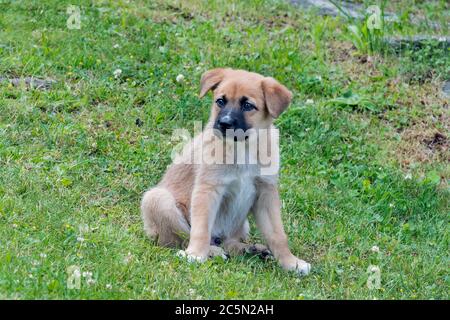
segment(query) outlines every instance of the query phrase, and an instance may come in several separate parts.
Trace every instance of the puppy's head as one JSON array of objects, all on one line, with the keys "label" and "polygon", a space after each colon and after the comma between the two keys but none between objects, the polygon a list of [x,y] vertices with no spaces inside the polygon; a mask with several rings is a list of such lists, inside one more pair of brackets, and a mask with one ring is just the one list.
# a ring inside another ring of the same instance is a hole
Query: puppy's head
[{"label": "puppy's head", "polygon": [[263,76],[258,74],[241,70],[225,69],[220,68],[207,71],[202,75],[201,84],[200,97],[203,97],[209,90],[213,91],[214,97],[210,120],[213,124],[213,128],[223,136],[230,132],[239,131],[244,132],[251,128],[258,129],[265,129],[270,127],[274,118],[277,118],[288,106],[292,98],[291,92],[285,87],[272,78]]}]

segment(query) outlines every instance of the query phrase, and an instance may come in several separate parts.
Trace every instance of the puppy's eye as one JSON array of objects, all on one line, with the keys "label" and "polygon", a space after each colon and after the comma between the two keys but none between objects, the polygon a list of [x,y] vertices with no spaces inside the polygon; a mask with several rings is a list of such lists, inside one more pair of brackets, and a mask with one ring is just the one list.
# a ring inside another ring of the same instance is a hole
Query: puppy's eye
[{"label": "puppy's eye", "polygon": [[222,108],[223,107],[226,105],[226,101],[222,98],[220,98],[216,100],[216,104],[220,107]]},{"label": "puppy's eye", "polygon": [[247,101],[243,103],[242,106],[243,111],[250,111],[256,109],[258,109],[253,104]]}]

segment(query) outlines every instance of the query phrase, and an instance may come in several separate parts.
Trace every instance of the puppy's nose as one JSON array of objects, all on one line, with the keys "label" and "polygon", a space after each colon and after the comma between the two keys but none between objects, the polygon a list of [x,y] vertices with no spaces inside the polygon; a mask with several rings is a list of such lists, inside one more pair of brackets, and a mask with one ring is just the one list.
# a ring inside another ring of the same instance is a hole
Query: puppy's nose
[{"label": "puppy's nose", "polygon": [[236,124],[236,120],[231,117],[227,115],[219,119],[219,125],[222,130],[225,130],[234,128]]}]

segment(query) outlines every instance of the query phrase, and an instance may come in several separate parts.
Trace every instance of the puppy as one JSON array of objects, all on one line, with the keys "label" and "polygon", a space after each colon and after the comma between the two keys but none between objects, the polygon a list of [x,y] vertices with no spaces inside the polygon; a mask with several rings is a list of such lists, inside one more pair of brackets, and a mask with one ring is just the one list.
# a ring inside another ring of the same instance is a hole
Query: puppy
[{"label": "puppy", "polygon": [[[209,257],[218,255],[225,258],[227,253],[233,255],[247,253],[266,255],[269,251],[285,270],[294,271],[301,275],[307,275],[311,265],[293,255],[288,246],[288,240],[283,227],[280,212],[281,205],[277,185],[278,167],[278,141],[269,132],[277,132],[272,122],[289,106],[292,96],[291,92],[285,87],[272,78],[241,70],[219,68],[208,71],[202,75],[201,81],[200,98],[209,91],[213,91],[214,98],[210,118],[203,132],[195,137],[174,160],[159,184],[145,193],[142,200],[141,209],[145,230],[148,236],[163,246],[184,246],[189,238],[186,250],[178,253],[191,261],[204,261]],[[249,224],[247,218],[250,211],[254,215],[257,226],[266,240],[268,247],[259,244],[253,245],[246,243],[249,233]],[[259,140],[264,140],[269,146],[269,155],[276,168],[274,172],[263,174],[262,170],[267,167],[267,163],[262,163],[263,153],[260,144],[254,144]],[[245,146],[244,161],[238,162],[239,152],[235,152],[238,144]],[[224,250],[217,245],[223,245]]]}]

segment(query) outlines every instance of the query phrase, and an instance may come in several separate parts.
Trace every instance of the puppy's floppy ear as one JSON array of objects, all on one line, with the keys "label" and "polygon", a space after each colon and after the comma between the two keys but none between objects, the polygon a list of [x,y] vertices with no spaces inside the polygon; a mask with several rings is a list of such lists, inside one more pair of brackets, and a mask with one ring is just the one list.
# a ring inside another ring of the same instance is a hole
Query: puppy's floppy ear
[{"label": "puppy's floppy ear", "polygon": [[273,118],[277,118],[289,105],[292,99],[292,93],[288,89],[273,78],[267,77],[262,80],[262,88],[264,95],[266,105],[270,114]]},{"label": "puppy's floppy ear", "polygon": [[203,74],[201,78],[200,85],[201,89],[200,90],[200,98],[201,98],[210,90],[214,90],[223,79],[225,74],[225,69],[221,68],[217,68],[208,71]]}]

